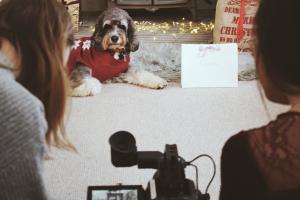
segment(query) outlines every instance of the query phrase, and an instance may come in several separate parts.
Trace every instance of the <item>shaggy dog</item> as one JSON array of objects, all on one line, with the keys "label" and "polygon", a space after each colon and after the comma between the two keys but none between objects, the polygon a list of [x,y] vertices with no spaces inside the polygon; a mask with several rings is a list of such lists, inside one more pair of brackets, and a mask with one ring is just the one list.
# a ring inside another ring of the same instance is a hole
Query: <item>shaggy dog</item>
[{"label": "shaggy dog", "polygon": [[68,67],[70,75],[73,96],[91,96],[101,92],[101,82],[109,80],[113,78],[118,82],[128,83],[154,89],[160,89],[167,86],[167,82],[163,79],[153,74],[130,65],[130,52],[138,51],[139,45],[135,31],[134,22],[127,12],[118,8],[112,8],[105,11],[98,17],[93,35],[90,37],[85,37],[75,41],[74,45],[72,48],[68,62]]}]

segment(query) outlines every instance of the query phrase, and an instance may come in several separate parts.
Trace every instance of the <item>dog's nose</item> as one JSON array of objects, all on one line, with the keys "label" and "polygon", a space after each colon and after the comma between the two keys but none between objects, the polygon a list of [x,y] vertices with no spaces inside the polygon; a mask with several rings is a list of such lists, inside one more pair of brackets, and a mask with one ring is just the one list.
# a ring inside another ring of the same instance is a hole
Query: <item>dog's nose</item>
[{"label": "dog's nose", "polygon": [[112,42],[116,43],[119,39],[119,37],[117,36],[112,36],[111,38]]}]

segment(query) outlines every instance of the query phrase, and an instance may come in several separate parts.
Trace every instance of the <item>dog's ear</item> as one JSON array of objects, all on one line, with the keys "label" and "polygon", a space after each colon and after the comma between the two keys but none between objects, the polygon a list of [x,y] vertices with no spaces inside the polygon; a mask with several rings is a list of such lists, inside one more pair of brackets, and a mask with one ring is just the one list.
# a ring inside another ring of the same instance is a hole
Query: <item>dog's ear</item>
[{"label": "dog's ear", "polygon": [[103,12],[97,19],[95,26],[95,29],[93,35],[91,37],[91,43],[92,47],[94,47],[98,50],[104,50],[102,45],[103,29],[103,19],[105,15],[105,12]]},{"label": "dog's ear", "polygon": [[139,41],[137,37],[136,32],[135,25],[133,19],[129,16],[127,17],[128,23],[128,29],[127,33],[128,39],[127,48],[126,46],[127,50],[127,51],[132,52],[137,51],[139,47]]}]

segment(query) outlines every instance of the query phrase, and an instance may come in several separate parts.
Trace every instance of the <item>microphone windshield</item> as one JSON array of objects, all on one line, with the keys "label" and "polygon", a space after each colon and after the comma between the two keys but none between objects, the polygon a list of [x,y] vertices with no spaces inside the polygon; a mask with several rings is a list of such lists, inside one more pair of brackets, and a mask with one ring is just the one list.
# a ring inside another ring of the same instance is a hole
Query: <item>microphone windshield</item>
[{"label": "microphone windshield", "polygon": [[130,133],[126,131],[119,131],[115,133],[110,137],[109,141],[111,148],[111,160],[113,165],[117,167],[129,167],[133,166],[137,164],[137,152],[136,141],[133,135]]}]

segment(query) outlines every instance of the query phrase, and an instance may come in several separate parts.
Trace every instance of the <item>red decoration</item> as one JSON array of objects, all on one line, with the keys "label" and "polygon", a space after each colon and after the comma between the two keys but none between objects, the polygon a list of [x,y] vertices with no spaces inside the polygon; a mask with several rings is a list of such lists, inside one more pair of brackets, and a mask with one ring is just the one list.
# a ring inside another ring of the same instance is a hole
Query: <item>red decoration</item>
[{"label": "red decoration", "polygon": [[244,36],[244,27],[245,11],[245,0],[241,0],[240,11],[240,17],[237,29],[237,36],[238,42],[240,42]]}]

